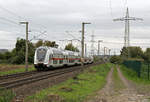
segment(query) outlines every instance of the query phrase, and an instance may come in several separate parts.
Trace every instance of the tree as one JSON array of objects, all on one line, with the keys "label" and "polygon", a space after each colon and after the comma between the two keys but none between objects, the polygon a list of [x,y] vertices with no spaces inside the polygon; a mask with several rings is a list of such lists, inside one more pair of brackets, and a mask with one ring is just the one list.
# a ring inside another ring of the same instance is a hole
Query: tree
[{"label": "tree", "polygon": [[128,48],[124,47],[123,47],[121,51],[119,52],[121,52],[121,56],[124,57],[128,57]]},{"label": "tree", "polygon": [[129,50],[131,58],[142,58],[143,52],[141,48],[139,47],[135,47],[137,46],[133,47],[130,47]]},{"label": "tree", "polygon": [[[10,52],[7,52],[3,54],[0,54],[0,63],[6,63],[19,64],[23,64],[25,61],[25,53],[26,45],[25,47],[26,40],[24,39],[20,39],[18,38],[14,49]],[[35,50],[35,47],[32,42],[28,41],[28,61],[29,63],[33,63]]]},{"label": "tree", "polygon": [[146,62],[150,62],[150,48],[147,48],[145,52],[144,53],[143,58]]},{"label": "tree", "polygon": [[79,52],[79,49],[78,48],[73,46],[73,44],[69,43],[69,44],[65,46],[65,50],[76,51],[74,52]]},{"label": "tree", "polygon": [[46,40],[48,41],[39,40],[35,45],[36,49],[37,48],[41,46],[45,46],[58,48],[58,43],[57,45],[55,41],[50,41]]},{"label": "tree", "polygon": [[43,45],[43,40],[39,40],[35,45],[36,49],[37,48]]},{"label": "tree", "polygon": [[[26,45],[25,47],[26,40],[24,39],[17,39],[16,46],[16,48],[12,51],[12,55],[11,62],[14,64],[23,64],[25,61],[25,53],[26,49],[25,51]],[[34,43],[28,42],[28,59],[29,63],[33,63],[34,57],[35,48],[33,44]]]},{"label": "tree", "polygon": [[0,53],[0,60],[6,59],[5,58],[3,53]]},{"label": "tree", "polygon": [[136,46],[131,46],[133,47],[126,47],[128,48],[124,47],[122,48],[121,53],[121,57],[126,57],[126,59],[129,55],[130,58],[142,58],[143,54],[143,52],[141,48]]},{"label": "tree", "polygon": [[46,46],[58,48],[58,43],[57,45],[55,41],[50,42],[52,41],[45,41],[44,44]]},{"label": "tree", "polygon": [[122,62],[122,60],[120,56],[117,56],[115,55],[110,58],[110,62],[116,64],[121,64]]},{"label": "tree", "polygon": [[11,57],[10,52],[5,53],[7,52],[3,53],[0,53],[0,63],[6,63],[6,59],[10,57],[10,55]]}]

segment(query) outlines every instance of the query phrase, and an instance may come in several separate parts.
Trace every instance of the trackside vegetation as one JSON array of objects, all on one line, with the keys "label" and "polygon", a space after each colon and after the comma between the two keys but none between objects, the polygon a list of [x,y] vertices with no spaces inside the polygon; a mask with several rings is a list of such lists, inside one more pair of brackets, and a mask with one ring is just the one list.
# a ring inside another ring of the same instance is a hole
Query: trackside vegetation
[{"label": "trackside vegetation", "polygon": [[[5,71],[0,71],[0,76],[2,76],[10,74],[14,74],[18,73],[25,72],[25,68],[18,68],[20,69],[16,69]],[[30,68],[28,68],[28,71],[32,71],[36,69],[33,67]]]},{"label": "trackside vegetation", "polygon": [[120,68],[122,72],[127,79],[131,80],[136,83],[139,84],[150,84],[150,81],[146,78],[142,78],[144,77],[140,78],[137,76],[137,72],[131,69],[124,66],[125,65],[120,65]]},{"label": "trackside vegetation", "polygon": [[11,90],[7,90],[3,88],[0,88],[0,102],[12,102],[12,101],[15,96],[15,95]]},{"label": "trackside vegetation", "polygon": [[92,67],[85,70],[80,74],[75,77],[68,80],[62,83],[57,85],[43,90],[39,92],[38,92],[32,96],[28,96],[25,100],[25,102],[82,102],[88,97],[86,96],[91,96],[95,92],[103,87],[106,82],[106,80],[105,79],[107,74],[112,66],[112,64],[108,63],[110,64],[103,64]]}]

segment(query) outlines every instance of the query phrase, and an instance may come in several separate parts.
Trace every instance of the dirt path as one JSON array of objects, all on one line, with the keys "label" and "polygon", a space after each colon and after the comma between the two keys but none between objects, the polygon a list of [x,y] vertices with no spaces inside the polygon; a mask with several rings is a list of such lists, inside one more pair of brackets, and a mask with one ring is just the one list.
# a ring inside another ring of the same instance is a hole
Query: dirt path
[{"label": "dirt path", "polygon": [[134,86],[134,85],[131,84],[123,75],[120,70],[120,68],[117,68],[118,76],[122,82],[122,83],[125,87],[125,88],[115,91],[114,86],[114,85],[118,83],[114,83],[113,80],[113,72],[114,68],[112,68],[107,77],[107,82],[104,88],[98,92],[96,96],[92,99],[86,102],[149,102],[150,102],[150,101],[147,100],[149,99],[146,99],[146,96],[139,94],[137,92]]},{"label": "dirt path", "polygon": [[98,92],[96,96],[92,99],[86,102],[108,102],[107,99],[107,97],[113,95],[113,87],[112,76],[114,68],[111,68],[111,69],[107,76],[107,82],[104,88]]},{"label": "dirt path", "polygon": [[135,85],[131,85],[133,84],[129,82],[123,75],[120,70],[120,68],[117,68],[118,74],[121,80],[125,86],[126,88],[120,91],[120,94],[112,99],[110,102],[149,102],[147,98],[146,100],[146,97],[144,95],[140,94],[138,94],[135,87],[133,86]]}]

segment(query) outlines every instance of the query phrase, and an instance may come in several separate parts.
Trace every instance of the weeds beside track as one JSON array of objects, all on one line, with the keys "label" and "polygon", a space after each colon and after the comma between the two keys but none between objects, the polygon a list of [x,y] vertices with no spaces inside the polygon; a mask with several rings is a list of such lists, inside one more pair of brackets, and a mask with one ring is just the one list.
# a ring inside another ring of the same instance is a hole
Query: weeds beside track
[{"label": "weeds beside track", "polygon": [[[1,79],[5,79],[3,78],[5,77],[9,79],[10,77],[10,80],[1,82],[0,85],[0,86],[8,89],[17,87],[23,85],[31,83],[45,79],[60,75],[67,73],[72,72],[79,70],[81,70],[84,68],[81,66],[76,66],[74,67],[66,68],[50,71],[43,72],[45,71],[40,72],[34,71],[36,72],[32,71],[34,72],[23,73],[11,75],[1,77]],[[86,65],[83,67],[88,66],[92,66],[90,65]],[[11,79],[14,78],[13,80]],[[93,63],[92,65],[94,65]]]}]

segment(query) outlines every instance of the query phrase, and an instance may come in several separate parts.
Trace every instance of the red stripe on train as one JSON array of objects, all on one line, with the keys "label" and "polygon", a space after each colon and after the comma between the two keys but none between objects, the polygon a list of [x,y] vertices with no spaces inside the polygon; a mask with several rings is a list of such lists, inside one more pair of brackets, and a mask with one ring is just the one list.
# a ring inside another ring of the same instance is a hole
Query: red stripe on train
[{"label": "red stripe on train", "polygon": [[52,60],[80,60],[80,58],[52,58]]}]

